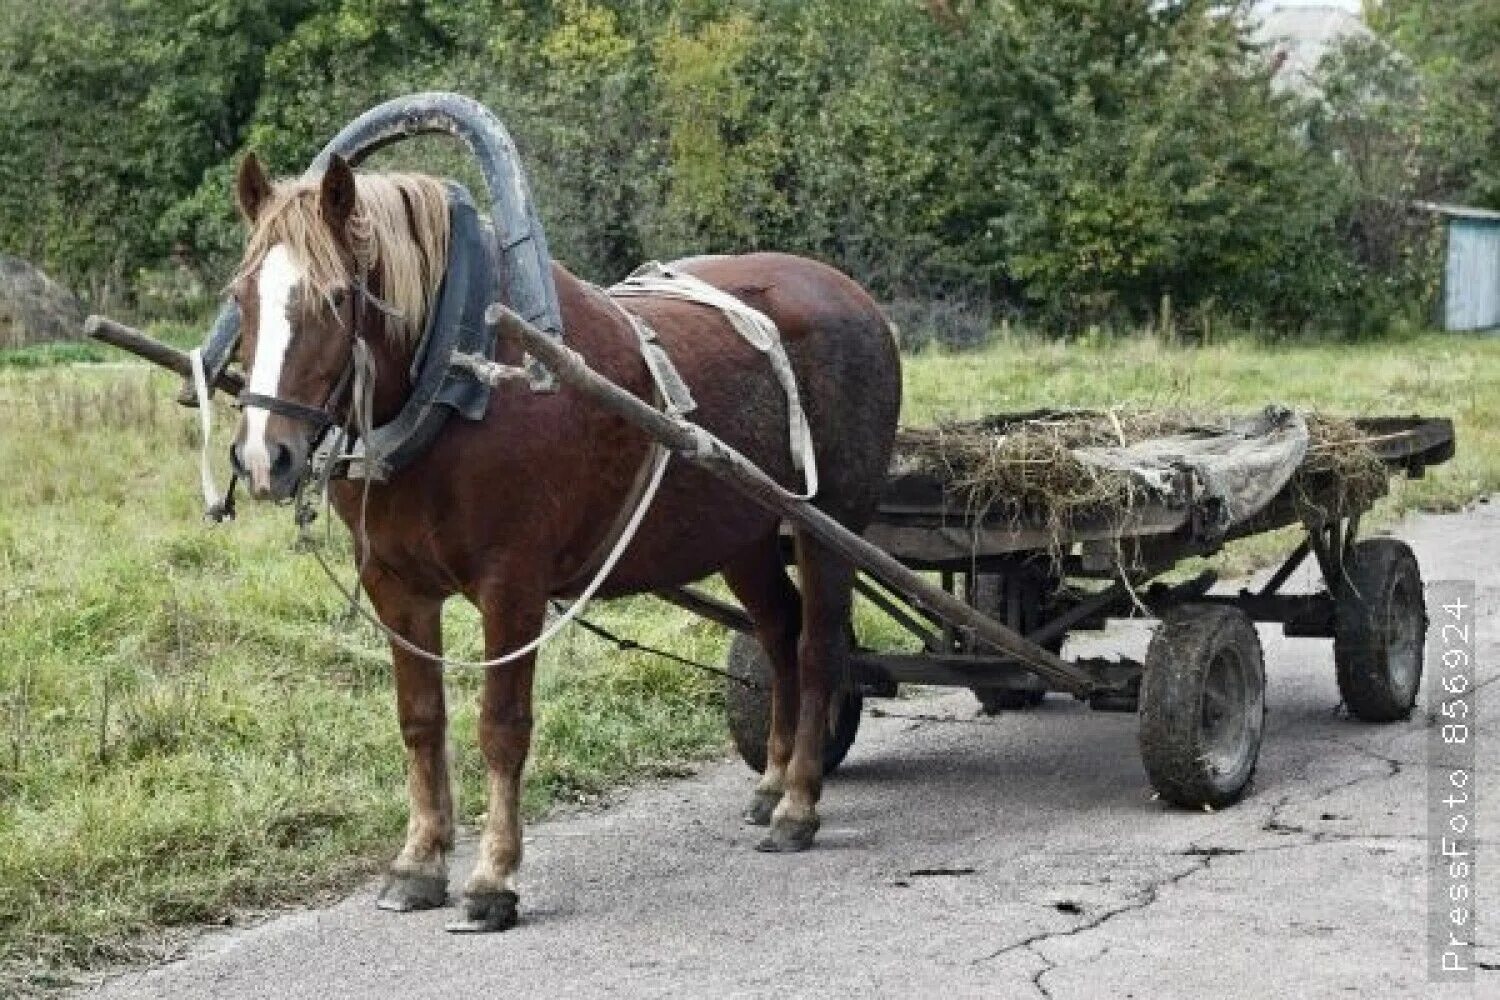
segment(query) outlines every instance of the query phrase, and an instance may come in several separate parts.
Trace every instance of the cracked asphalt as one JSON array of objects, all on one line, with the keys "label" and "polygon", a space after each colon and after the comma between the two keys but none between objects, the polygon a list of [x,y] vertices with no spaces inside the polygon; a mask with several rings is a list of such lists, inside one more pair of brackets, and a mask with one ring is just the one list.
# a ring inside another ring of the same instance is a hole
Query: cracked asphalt
[{"label": "cracked asphalt", "polygon": [[[1474,986],[1441,989],[1426,981],[1426,718],[1385,726],[1361,725],[1338,712],[1330,643],[1289,639],[1262,627],[1269,676],[1267,732],[1256,781],[1244,802],[1217,813],[1185,812],[1154,802],[1136,752],[1134,717],[1094,713],[1056,695],[1038,710],[982,719],[967,692],[935,692],[875,705],[847,762],[826,790],[818,849],[799,856],[771,856],[751,849],[760,834],[736,819],[754,778],[738,761],[708,765],[692,778],[631,790],[607,808],[558,817],[528,829],[520,927],[499,936],[451,936],[441,929],[451,910],[401,916],[375,910],[373,885],[337,904],[203,937],[177,962],[113,977],[85,992],[101,998],[443,998],[485,995],[599,997],[803,997],[892,996],[1101,998],[1500,997],[1500,931],[1494,928],[1500,884],[1482,860],[1478,902],[1482,969]],[[1479,587],[1480,771],[1488,790],[1500,763],[1495,684],[1500,638],[1500,505],[1481,505],[1459,515],[1413,517],[1395,531],[1418,551],[1425,579],[1474,578]],[[1148,632],[1126,622],[1089,646],[1140,655]],[[1480,797],[1481,852],[1492,851],[1500,832],[1500,802]],[[454,885],[467,873],[469,852],[460,849]]]}]

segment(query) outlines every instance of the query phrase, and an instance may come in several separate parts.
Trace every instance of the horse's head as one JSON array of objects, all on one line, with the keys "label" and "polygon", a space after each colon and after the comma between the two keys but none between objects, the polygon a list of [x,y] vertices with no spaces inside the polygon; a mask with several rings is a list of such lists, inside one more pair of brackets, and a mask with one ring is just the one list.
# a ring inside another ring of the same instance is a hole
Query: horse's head
[{"label": "horse's head", "polygon": [[244,258],[230,288],[241,314],[240,358],[247,375],[242,418],[231,449],[231,462],[257,498],[283,500],[293,495],[320,436],[345,416],[351,403],[355,345],[358,340],[405,356],[417,341],[446,266],[448,219],[445,187],[437,179],[420,175],[382,174],[357,175],[337,156],[321,176],[272,184],[253,153],[241,163],[236,182],[236,202],[249,230]]}]

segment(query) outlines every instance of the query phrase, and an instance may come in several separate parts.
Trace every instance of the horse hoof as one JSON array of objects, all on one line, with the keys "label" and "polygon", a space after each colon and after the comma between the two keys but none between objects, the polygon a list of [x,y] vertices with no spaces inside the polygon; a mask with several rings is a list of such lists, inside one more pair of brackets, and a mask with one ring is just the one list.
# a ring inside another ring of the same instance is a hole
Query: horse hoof
[{"label": "horse hoof", "polygon": [[805,820],[783,820],[773,824],[768,835],[755,847],[758,851],[770,853],[793,853],[806,850],[812,846],[815,835],[819,827],[819,821],[815,818]]},{"label": "horse hoof", "polygon": [[781,798],[781,793],[756,791],[753,795],[743,814],[744,822],[749,825],[758,826],[770,826],[773,812]]},{"label": "horse hoof", "polygon": [[447,901],[447,881],[445,877],[426,875],[404,874],[391,874],[377,899],[377,908],[393,912],[408,912],[432,909],[445,905]]},{"label": "horse hoof", "polygon": [[462,901],[463,918],[446,924],[446,930],[451,933],[491,933],[507,930],[516,925],[518,918],[518,894],[510,890],[500,890],[495,892],[467,894]]}]

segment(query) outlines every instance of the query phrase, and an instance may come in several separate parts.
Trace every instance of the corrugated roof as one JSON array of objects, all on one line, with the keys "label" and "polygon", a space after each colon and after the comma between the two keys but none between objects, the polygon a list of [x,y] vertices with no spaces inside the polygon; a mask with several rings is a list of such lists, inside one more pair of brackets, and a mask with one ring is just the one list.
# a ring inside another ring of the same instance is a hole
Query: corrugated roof
[{"label": "corrugated roof", "polygon": [[1462,218],[1500,222],[1500,211],[1474,207],[1422,201],[1412,203],[1415,208],[1452,218]]}]

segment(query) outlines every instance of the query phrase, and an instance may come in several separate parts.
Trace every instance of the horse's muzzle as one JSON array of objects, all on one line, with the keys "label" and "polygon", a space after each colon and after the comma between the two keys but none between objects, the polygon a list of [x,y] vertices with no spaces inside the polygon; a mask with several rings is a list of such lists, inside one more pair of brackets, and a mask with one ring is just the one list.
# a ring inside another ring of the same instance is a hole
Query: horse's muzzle
[{"label": "horse's muzzle", "polygon": [[274,502],[287,500],[294,494],[306,465],[306,447],[282,442],[268,443],[261,454],[246,454],[260,449],[246,449],[239,441],[230,447],[230,460],[236,475],[246,483],[255,499]]}]

